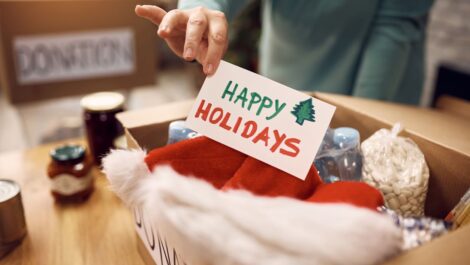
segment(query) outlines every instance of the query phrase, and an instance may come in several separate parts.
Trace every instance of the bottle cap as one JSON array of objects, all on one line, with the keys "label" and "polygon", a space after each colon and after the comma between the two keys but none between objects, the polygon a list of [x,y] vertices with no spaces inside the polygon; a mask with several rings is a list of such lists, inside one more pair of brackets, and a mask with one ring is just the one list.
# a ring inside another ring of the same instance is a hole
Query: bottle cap
[{"label": "bottle cap", "polygon": [[356,129],[348,127],[339,127],[334,130],[334,134],[333,139],[335,145],[342,149],[344,148],[348,148],[357,147],[360,143],[360,137],[359,133]]},{"label": "bottle cap", "polygon": [[18,184],[12,180],[0,179],[0,258],[5,255],[21,242],[26,233],[26,226],[23,207],[21,197],[20,188]]}]

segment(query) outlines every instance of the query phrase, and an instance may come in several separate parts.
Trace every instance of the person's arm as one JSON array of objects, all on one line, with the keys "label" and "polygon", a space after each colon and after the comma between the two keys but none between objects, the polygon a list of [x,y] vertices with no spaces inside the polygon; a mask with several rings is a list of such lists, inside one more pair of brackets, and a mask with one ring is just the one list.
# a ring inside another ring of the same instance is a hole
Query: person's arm
[{"label": "person's arm", "polygon": [[179,0],[178,3],[178,9],[190,9],[195,8],[201,6],[213,10],[217,10],[223,12],[226,16],[229,22],[233,19],[247,4],[250,0]]},{"label": "person's arm", "polygon": [[394,95],[401,83],[408,61],[411,56],[411,49],[414,43],[421,41],[424,36],[428,12],[432,5],[433,0],[382,0],[379,7],[370,30],[369,36],[360,61],[354,87],[352,92],[353,96],[365,97],[379,99],[387,99]]}]

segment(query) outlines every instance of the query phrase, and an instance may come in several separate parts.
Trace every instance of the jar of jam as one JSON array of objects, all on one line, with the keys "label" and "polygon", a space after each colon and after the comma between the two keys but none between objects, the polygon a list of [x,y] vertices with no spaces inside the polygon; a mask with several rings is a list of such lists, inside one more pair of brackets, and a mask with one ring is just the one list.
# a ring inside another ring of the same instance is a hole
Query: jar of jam
[{"label": "jar of jam", "polygon": [[124,96],[119,93],[113,92],[100,92],[98,93],[94,93],[84,97],[81,101],[88,145],[93,156],[95,164],[100,165],[102,156],[105,156],[114,145],[113,144],[116,138],[123,134],[123,129],[115,116],[118,113],[124,111]]},{"label": "jar of jam", "polygon": [[51,160],[47,169],[49,177],[51,181],[51,192],[57,201],[84,201],[89,197],[93,190],[94,181],[91,172],[93,163],[87,154],[85,148],[79,145],[64,145],[54,149],[50,152]]}]

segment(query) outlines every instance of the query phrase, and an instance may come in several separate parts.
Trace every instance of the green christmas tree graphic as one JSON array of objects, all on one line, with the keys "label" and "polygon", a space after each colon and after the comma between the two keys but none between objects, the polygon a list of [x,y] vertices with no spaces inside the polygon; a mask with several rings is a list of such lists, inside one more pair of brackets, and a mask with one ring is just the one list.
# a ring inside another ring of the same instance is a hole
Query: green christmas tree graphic
[{"label": "green christmas tree graphic", "polygon": [[308,100],[302,101],[295,105],[293,110],[291,112],[296,118],[296,123],[300,124],[298,125],[303,125],[303,124],[305,120],[315,122],[315,110],[313,109],[313,105],[312,98],[309,98]]}]

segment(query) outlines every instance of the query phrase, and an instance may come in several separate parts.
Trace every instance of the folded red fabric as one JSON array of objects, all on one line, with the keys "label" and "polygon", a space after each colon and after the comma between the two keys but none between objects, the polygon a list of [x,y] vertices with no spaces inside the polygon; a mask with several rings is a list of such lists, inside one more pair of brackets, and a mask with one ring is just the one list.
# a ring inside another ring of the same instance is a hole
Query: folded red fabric
[{"label": "folded red fabric", "polygon": [[219,189],[231,178],[240,167],[247,156],[244,154],[231,148],[205,137],[199,137],[192,139],[183,141],[160,148],[155,149],[150,152],[145,159],[145,162],[151,171],[157,165],[162,165],[166,164],[171,166],[175,171],[182,175],[189,176],[193,176],[207,181],[215,187]]},{"label": "folded red fabric", "polygon": [[312,165],[305,182],[287,173],[229,147],[205,137],[197,137],[160,148],[152,150],[144,160],[151,171],[157,165],[168,164],[181,175],[190,176],[206,180],[216,188],[225,190],[236,189],[247,190],[257,195],[264,196],[284,196],[312,202],[335,203],[348,203],[360,207],[375,209],[383,204],[383,198],[379,191],[365,183],[355,182],[338,182],[331,184],[324,184],[318,174],[316,168]]},{"label": "folded red fabric", "polygon": [[340,181],[329,184],[325,184],[323,183],[316,188],[315,193],[306,201],[315,202],[338,203],[348,203],[356,206],[369,208],[374,210],[378,207],[384,205],[383,195],[375,188],[363,182],[344,181]]},{"label": "folded red fabric", "polygon": [[231,179],[224,185],[223,190],[234,189],[242,189],[247,190],[257,195],[270,196],[285,196],[304,200],[311,196],[315,190],[322,182],[317,172],[316,168],[312,166],[305,180],[304,181],[256,159],[251,157],[247,157],[244,162]]}]

